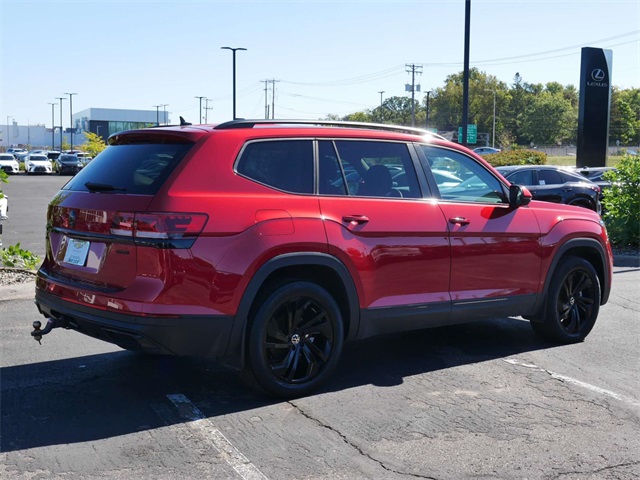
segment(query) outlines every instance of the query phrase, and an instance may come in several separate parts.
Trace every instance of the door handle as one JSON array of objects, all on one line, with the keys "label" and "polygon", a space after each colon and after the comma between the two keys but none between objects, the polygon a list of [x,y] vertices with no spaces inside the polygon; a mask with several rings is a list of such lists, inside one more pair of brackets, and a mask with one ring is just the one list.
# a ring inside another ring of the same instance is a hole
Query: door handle
[{"label": "door handle", "polygon": [[468,225],[470,222],[467,218],[463,217],[454,217],[449,219],[449,223],[457,225],[462,225],[460,226]]},{"label": "door handle", "polygon": [[358,224],[358,225],[367,223],[370,219],[366,216],[364,215],[346,215],[341,218],[345,222],[351,223]]}]

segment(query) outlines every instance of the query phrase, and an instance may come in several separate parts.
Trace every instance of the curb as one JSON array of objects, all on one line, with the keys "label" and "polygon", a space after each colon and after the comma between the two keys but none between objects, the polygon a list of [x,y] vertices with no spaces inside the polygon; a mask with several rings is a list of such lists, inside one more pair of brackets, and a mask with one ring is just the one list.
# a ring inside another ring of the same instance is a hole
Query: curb
[{"label": "curb", "polygon": [[614,255],[614,266],[619,267],[640,267],[640,255]]},{"label": "curb", "polygon": [[[35,281],[31,281],[25,283],[0,286],[0,302],[11,300],[20,300],[34,298],[35,296]],[[614,267],[640,267],[640,255],[614,255]]]}]

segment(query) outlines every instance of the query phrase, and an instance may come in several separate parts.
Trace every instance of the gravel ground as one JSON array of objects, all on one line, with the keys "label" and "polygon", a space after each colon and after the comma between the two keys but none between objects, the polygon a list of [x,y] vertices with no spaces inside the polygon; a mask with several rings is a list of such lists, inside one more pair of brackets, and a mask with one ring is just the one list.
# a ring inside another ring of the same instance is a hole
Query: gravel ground
[{"label": "gravel ground", "polygon": [[0,267],[0,286],[11,285],[32,282],[35,278],[35,272],[31,272],[26,270],[11,268],[4,268]]}]

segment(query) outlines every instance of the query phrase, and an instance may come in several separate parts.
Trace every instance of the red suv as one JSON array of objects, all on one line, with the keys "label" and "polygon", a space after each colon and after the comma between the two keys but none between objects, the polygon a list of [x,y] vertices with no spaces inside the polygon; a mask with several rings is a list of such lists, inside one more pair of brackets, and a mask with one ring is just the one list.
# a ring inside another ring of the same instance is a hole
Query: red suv
[{"label": "red suv", "polygon": [[594,325],[600,306],[607,302],[612,282],[612,255],[606,231],[598,214],[583,208],[533,201],[526,188],[511,184],[472,151],[423,131],[402,127],[335,122],[238,120],[214,126],[172,126],[112,134],[107,148],[63,187],[50,203],[47,216],[47,253],[37,277],[36,300],[39,311],[49,320],[45,329],[31,332],[37,339],[55,327],[69,328],[134,351],[231,359],[256,385],[271,395],[291,397],[307,394],[326,380],[337,367],[344,342],[379,334],[447,325],[495,316],[522,316],[530,320],[534,331],[557,343],[582,342]]}]

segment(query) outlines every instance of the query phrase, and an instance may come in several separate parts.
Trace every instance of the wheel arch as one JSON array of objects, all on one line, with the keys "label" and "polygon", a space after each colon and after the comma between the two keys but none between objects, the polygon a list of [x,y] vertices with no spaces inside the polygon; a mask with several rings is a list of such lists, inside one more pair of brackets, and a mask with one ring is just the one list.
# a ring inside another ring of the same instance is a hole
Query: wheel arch
[{"label": "wheel arch", "polygon": [[534,311],[539,312],[544,307],[546,300],[552,277],[562,259],[571,256],[583,258],[589,262],[595,269],[599,279],[601,287],[601,296],[600,305],[604,305],[608,300],[611,284],[605,247],[597,239],[585,238],[580,238],[569,240],[560,247],[555,254],[547,272],[543,287],[542,294],[536,303]]},{"label": "wheel arch", "polygon": [[335,299],[343,316],[345,336],[346,340],[355,338],[359,326],[360,316],[359,301],[356,287],[345,265],[335,257],[322,253],[305,252],[284,254],[273,258],[264,263],[253,276],[244,292],[235,316],[234,322],[227,349],[227,357],[240,362],[238,367],[243,368],[245,363],[247,333],[252,312],[256,305],[255,300],[267,295],[284,282],[291,279],[311,281],[326,289]]}]

